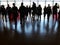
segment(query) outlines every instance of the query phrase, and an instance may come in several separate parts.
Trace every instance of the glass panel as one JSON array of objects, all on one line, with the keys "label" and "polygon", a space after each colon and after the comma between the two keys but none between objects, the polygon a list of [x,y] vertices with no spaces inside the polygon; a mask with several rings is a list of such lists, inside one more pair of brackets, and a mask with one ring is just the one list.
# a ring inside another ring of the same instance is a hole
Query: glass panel
[{"label": "glass panel", "polygon": [[14,2],[14,0],[8,0],[8,2]]},{"label": "glass panel", "polygon": [[16,2],[22,2],[22,0],[16,0]]},{"label": "glass panel", "polygon": [[45,2],[45,0],[39,0],[39,2]]},{"label": "glass panel", "polygon": [[43,13],[43,9],[45,5],[45,2],[39,2],[40,6],[41,4],[42,9],[42,13]]},{"label": "glass panel", "polygon": [[7,2],[1,2],[1,5],[4,5],[6,9],[7,5]]},{"label": "glass panel", "polygon": [[24,2],[24,6],[27,6],[28,5],[29,7],[30,3],[31,2]]},{"label": "glass panel", "polygon": [[59,2],[60,0],[54,0],[54,2]]},{"label": "glass panel", "polygon": [[45,0],[48,2],[52,2],[54,0]]},{"label": "glass panel", "polygon": [[11,5],[15,2],[8,2],[8,4],[12,7],[14,5]]},{"label": "glass panel", "polygon": [[1,2],[7,2],[7,0],[1,0]]},{"label": "glass panel", "polygon": [[30,0],[23,0],[23,2],[30,2]]},{"label": "glass panel", "polygon": [[48,6],[49,3],[51,7],[52,6],[52,2],[46,2],[46,6]]},{"label": "glass panel", "polygon": [[16,6],[19,8],[21,4],[22,0],[15,0],[16,2]]}]

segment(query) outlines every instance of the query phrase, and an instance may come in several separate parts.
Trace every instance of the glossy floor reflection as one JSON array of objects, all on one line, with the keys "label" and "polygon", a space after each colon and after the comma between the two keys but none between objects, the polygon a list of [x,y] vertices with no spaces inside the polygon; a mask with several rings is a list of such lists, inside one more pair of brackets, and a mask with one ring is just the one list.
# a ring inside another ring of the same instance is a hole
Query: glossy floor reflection
[{"label": "glossy floor reflection", "polygon": [[[22,42],[22,43],[30,45],[29,44],[35,44],[36,43],[36,45],[38,44],[39,45],[39,44],[48,44],[48,45],[53,43],[54,44],[54,42],[56,41],[56,34],[57,34],[57,30],[58,30],[58,21],[55,20],[53,21],[52,15],[50,16],[50,19],[49,19],[49,24],[47,20],[47,14],[44,21],[44,16],[43,15],[41,15],[41,22],[40,19],[39,20],[37,20],[37,16],[35,17],[35,21],[32,21],[31,17],[29,16],[27,18],[26,22],[25,22],[25,25],[24,25],[24,35],[22,30],[23,27],[21,28],[20,20],[17,20],[18,23],[17,23],[17,32],[14,32],[15,28],[14,22],[12,22],[12,32],[7,31],[6,33],[4,32],[5,30],[10,30],[10,24],[9,24],[9,19],[8,19],[7,23],[4,21],[4,24],[3,22],[2,19],[0,19],[0,28],[1,30],[0,31],[4,33],[1,34],[3,38],[4,36],[6,36],[6,39],[9,39],[9,41],[12,41],[12,40],[10,40],[10,38],[12,38],[14,42],[14,44],[16,42],[16,43],[20,44],[19,42]],[[8,18],[8,16],[7,17]],[[8,28],[6,29],[6,28]],[[6,33],[8,33],[6,34]],[[19,34],[17,35],[17,34]],[[20,35],[18,36],[18,35]],[[18,38],[16,39],[16,38]],[[1,16],[0,16],[1,17]],[[14,40],[15,40],[15,41]],[[11,43],[12,43],[12,42]]]},{"label": "glossy floor reflection", "polygon": [[[53,19],[52,19],[52,15],[50,16],[49,23],[47,22],[47,16],[45,17],[45,20],[44,20],[43,15],[41,15],[41,21],[39,20],[39,21],[37,21],[37,18],[35,18],[36,20],[33,23],[31,17],[30,17],[28,15],[27,20],[26,19],[25,26],[24,26],[25,32],[28,35],[32,33],[32,30],[34,30],[35,33],[37,33],[38,30],[39,30],[39,34],[44,35],[47,33],[48,30],[49,33],[51,33],[52,30],[53,29],[53,31],[55,33],[57,32],[57,27],[58,27],[58,21],[53,21]],[[17,31],[18,33],[22,33],[21,24],[20,24],[20,20],[17,21],[18,23],[17,23]],[[4,26],[7,27],[8,29],[10,29],[9,18],[7,24],[6,22],[4,22]],[[14,22],[12,22],[12,27],[14,31],[15,28]],[[2,20],[0,22],[3,22]],[[3,26],[2,24],[1,26]],[[47,29],[47,27],[49,28]],[[40,26],[38,27],[38,26]],[[33,29],[33,28],[35,28]],[[30,33],[28,34],[28,33]],[[3,27],[2,27],[3,28]]]}]

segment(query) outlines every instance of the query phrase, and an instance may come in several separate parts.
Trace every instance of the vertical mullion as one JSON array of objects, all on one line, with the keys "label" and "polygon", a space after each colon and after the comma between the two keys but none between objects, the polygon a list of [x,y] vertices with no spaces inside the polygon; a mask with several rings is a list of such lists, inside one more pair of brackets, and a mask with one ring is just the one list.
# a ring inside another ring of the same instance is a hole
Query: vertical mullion
[{"label": "vertical mullion", "polygon": [[30,1],[30,7],[31,5],[31,0]]},{"label": "vertical mullion", "polygon": [[45,1],[45,7],[46,5],[46,0]]},{"label": "vertical mullion", "polygon": [[16,0],[14,0],[14,3],[16,3]]},{"label": "vertical mullion", "polygon": [[23,3],[23,0],[22,1]]},{"label": "vertical mullion", "polygon": [[37,0],[37,7],[39,3],[39,0]]},{"label": "vertical mullion", "polygon": [[53,12],[54,0],[52,2],[52,19],[53,17]]},{"label": "vertical mullion", "polygon": [[8,4],[8,0],[7,0],[7,4]]},{"label": "vertical mullion", "polygon": [[1,0],[0,1],[0,6],[1,4]]}]

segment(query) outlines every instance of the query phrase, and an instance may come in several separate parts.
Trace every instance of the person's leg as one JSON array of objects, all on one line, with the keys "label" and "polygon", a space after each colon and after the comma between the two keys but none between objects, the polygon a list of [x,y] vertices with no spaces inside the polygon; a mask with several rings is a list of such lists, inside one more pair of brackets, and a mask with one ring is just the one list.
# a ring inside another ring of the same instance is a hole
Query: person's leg
[{"label": "person's leg", "polygon": [[20,24],[22,24],[22,17],[20,15]]},{"label": "person's leg", "polygon": [[4,24],[4,15],[2,16],[3,22]]},{"label": "person's leg", "polygon": [[17,32],[17,18],[15,18],[15,29]]},{"label": "person's leg", "polygon": [[56,15],[56,22],[57,20],[57,13]]},{"label": "person's leg", "polygon": [[53,16],[53,21],[54,19],[54,14],[52,14]]},{"label": "person's leg", "polygon": [[45,15],[47,14],[44,14],[44,21],[45,19]]},{"label": "person's leg", "polygon": [[40,21],[41,19],[41,14],[40,16]]},{"label": "person's leg", "polygon": [[5,20],[7,23],[7,15],[5,15]]},{"label": "person's leg", "polygon": [[50,14],[47,14],[47,17],[49,23],[49,20]]}]

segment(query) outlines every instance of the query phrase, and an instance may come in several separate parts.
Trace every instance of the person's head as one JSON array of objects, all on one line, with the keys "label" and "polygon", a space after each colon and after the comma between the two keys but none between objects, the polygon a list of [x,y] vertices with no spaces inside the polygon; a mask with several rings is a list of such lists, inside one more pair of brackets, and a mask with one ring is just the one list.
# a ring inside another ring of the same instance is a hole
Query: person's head
[{"label": "person's head", "polygon": [[4,5],[2,5],[2,8],[4,8]]},{"label": "person's head", "polygon": [[46,6],[47,5],[43,6],[46,7]]},{"label": "person's head", "polygon": [[57,6],[57,3],[55,3],[55,6]]},{"label": "person's head", "polygon": [[9,4],[6,5],[9,7]]},{"label": "person's head", "polygon": [[15,3],[13,3],[13,6],[15,6]]},{"label": "person's head", "polygon": [[23,2],[22,1],[21,6],[23,6]]},{"label": "person's head", "polygon": [[51,4],[48,4],[48,8],[50,5]]},{"label": "person's head", "polygon": [[31,6],[27,7],[30,8],[31,8]]},{"label": "person's head", "polygon": [[41,5],[38,6],[41,7]]},{"label": "person's head", "polygon": [[34,5],[34,2],[33,3]]},{"label": "person's head", "polygon": [[34,1],[33,4],[34,5],[36,5]]},{"label": "person's head", "polygon": [[28,5],[25,7],[28,8]]}]

